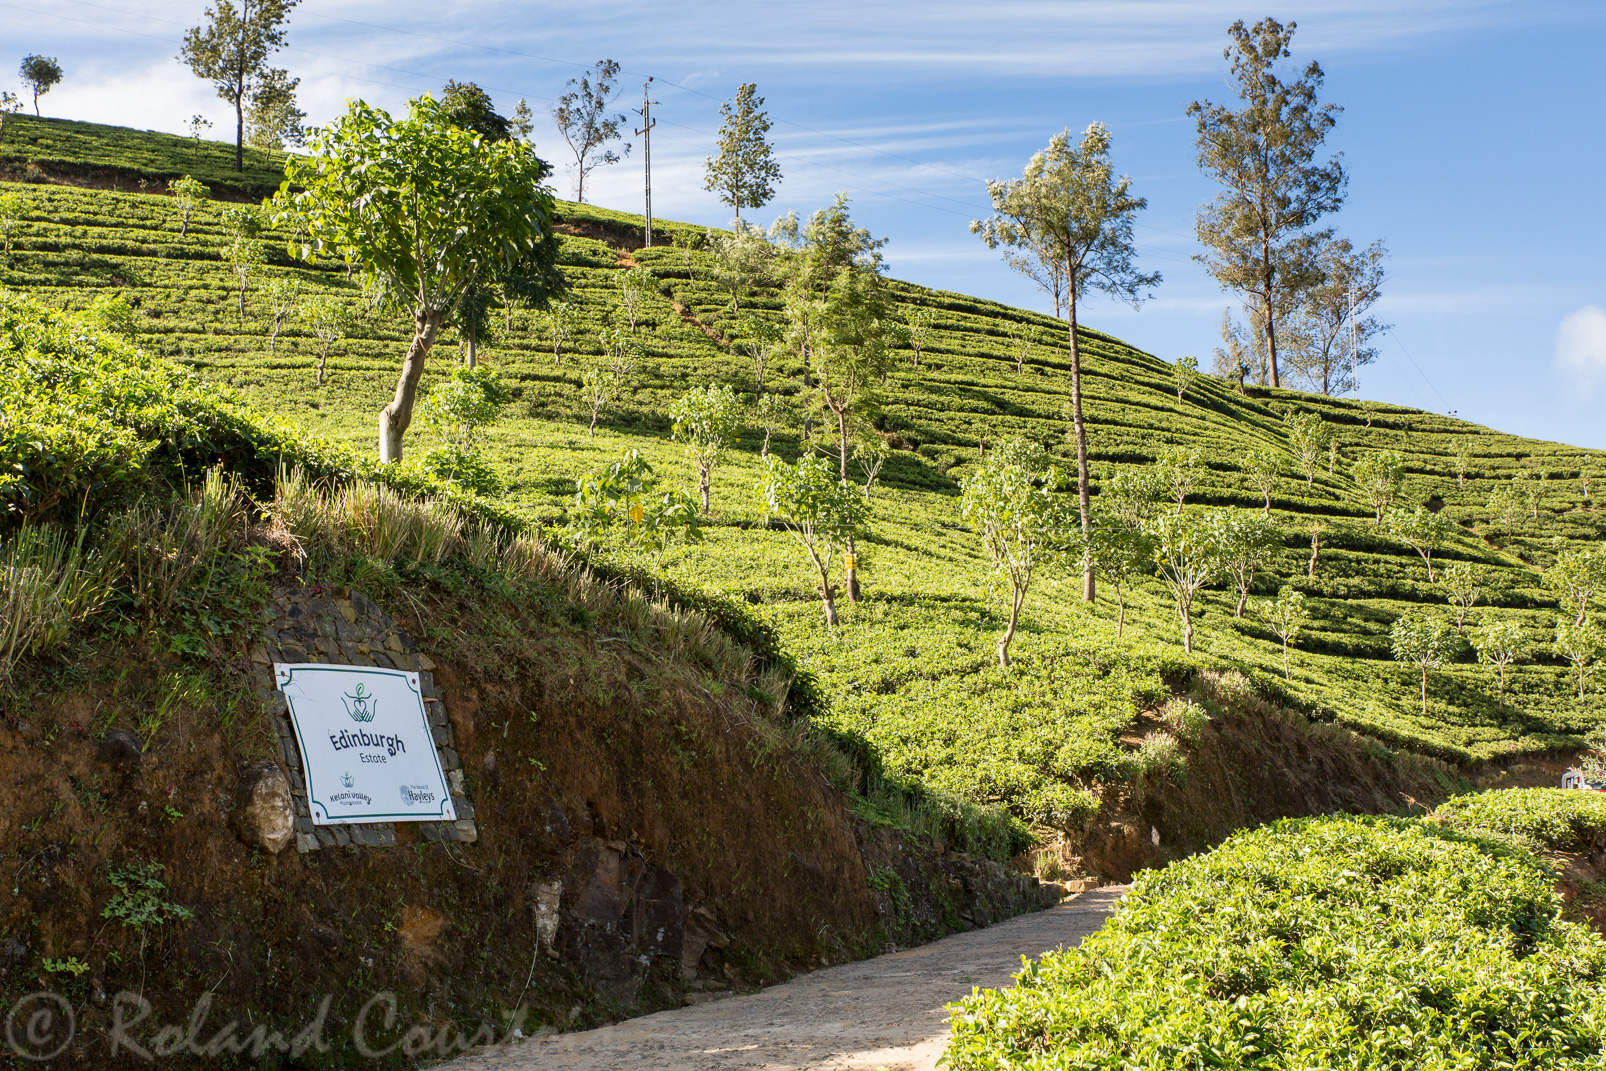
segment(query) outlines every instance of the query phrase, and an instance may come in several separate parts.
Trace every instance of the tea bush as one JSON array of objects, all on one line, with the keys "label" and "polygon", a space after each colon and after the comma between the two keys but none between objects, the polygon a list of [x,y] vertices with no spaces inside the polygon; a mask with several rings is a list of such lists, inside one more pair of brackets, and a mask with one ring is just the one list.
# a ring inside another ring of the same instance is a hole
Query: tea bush
[{"label": "tea bush", "polygon": [[1586,926],[1560,919],[1561,901],[1544,869],[1530,857],[1445,830],[1430,821],[1363,817],[1290,820],[1236,835],[1208,854],[1140,875],[1116,916],[1078,948],[1054,952],[1026,965],[1011,988],[979,992],[952,1007],[953,1036],[944,1065],[958,1071],[1005,1068],[1130,1069],[1256,1068],[1265,1071],[1327,1071],[1332,1068],[1409,1069],[1558,1069],[1598,1067],[1606,1050],[1606,945]]},{"label": "tea bush", "polygon": [[1575,849],[1606,835],[1606,795],[1585,791],[1554,788],[1496,790],[1454,797],[1438,808],[1434,816],[1456,828],[1518,836],[1541,847],[1562,850]]}]

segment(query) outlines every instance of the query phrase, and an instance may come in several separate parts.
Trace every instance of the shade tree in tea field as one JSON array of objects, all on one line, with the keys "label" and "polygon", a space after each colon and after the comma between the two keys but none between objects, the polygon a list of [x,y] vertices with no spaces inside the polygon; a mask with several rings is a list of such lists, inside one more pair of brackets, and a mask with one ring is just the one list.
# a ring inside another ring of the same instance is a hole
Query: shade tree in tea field
[{"label": "shade tree in tea field", "polygon": [[1288,57],[1295,26],[1267,18],[1248,28],[1241,19],[1229,28],[1231,43],[1223,55],[1229,62],[1229,80],[1242,105],[1236,108],[1200,99],[1186,109],[1196,124],[1197,161],[1202,171],[1222,184],[1223,192],[1199,210],[1195,235],[1211,252],[1196,257],[1224,288],[1241,292],[1258,315],[1257,332],[1263,341],[1271,387],[1282,387],[1279,353],[1280,314],[1291,309],[1298,297],[1323,280],[1319,253],[1333,232],[1315,229],[1319,220],[1342,205],[1346,176],[1337,155],[1321,163],[1316,159],[1342,108],[1318,100],[1325,74],[1314,60],[1292,82],[1281,78],[1275,67]]},{"label": "shade tree in tea field", "polygon": [[[379,416],[379,454],[383,462],[400,462],[403,436],[410,425],[426,360],[444,324],[467,292],[503,271],[556,252],[551,238],[552,197],[544,184],[546,165],[519,143],[488,143],[448,121],[440,104],[427,96],[412,102],[408,117],[399,120],[359,100],[351,103],[346,114],[322,130],[312,155],[288,159],[285,183],[271,201],[280,219],[294,216],[306,229],[293,254],[304,257],[314,252],[328,252],[362,269],[366,288],[385,306],[408,311],[413,329],[393,398]],[[526,272],[536,279],[550,279],[550,272]]]},{"label": "shade tree in tea field", "polygon": [[809,453],[790,466],[773,453],[765,458],[765,466],[757,488],[766,515],[780,522],[808,556],[814,568],[827,627],[835,629],[839,623],[835,602],[838,586],[831,581],[836,555],[847,552],[852,538],[865,524],[869,515],[868,505],[859,491],[842,480],[823,457]]},{"label": "shade tree in tea field", "polygon": [[1059,490],[1060,476],[1044,448],[1022,439],[1008,439],[991,452],[981,467],[962,484],[961,515],[978,531],[993,575],[1006,585],[1009,604],[1005,631],[996,643],[1001,668],[1010,666],[1009,649],[1032,578],[1065,540],[1069,517],[1066,498]]},{"label": "shade tree in tea field", "polygon": [[39,108],[39,98],[62,81],[63,73],[58,61],[53,57],[49,57],[38,54],[30,54],[21,61],[19,73],[24,84],[31,90],[36,116],[40,115]]},{"label": "shade tree in tea field", "polygon": [[[1054,136],[1046,149],[1033,156],[1020,180],[992,180],[987,185],[995,215],[986,220],[973,220],[971,227],[992,249],[1003,248],[1013,253],[1012,266],[1038,264],[1063,273],[1066,297],[1068,349],[1070,353],[1073,427],[1076,442],[1079,509],[1084,537],[1090,530],[1090,480],[1082,385],[1081,345],[1077,329],[1077,302],[1090,291],[1099,291],[1137,307],[1147,290],[1161,282],[1159,273],[1143,273],[1136,268],[1132,229],[1135,215],[1147,206],[1147,200],[1130,194],[1131,178],[1116,175],[1110,159],[1111,135],[1102,123],[1093,123],[1073,146],[1069,129]],[[1095,576],[1090,564],[1084,567],[1083,600],[1091,602],[1095,594]]]},{"label": "shade tree in tea field", "polygon": [[1290,678],[1289,646],[1297,643],[1299,635],[1310,617],[1304,593],[1287,585],[1282,585],[1275,599],[1260,601],[1256,607],[1257,616],[1277,635],[1281,644],[1286,679]]},{"label": "shade tree in tea field", "polygon": [[1492,618],[1471,629],[1468,638],[1479,662],[1494,666],[1497,674],[1497,709],[1502,708],[1506,688],[1508,667],[1523,658],[1526,653],[1527,646],[1522,627],[1518,622],[1508,619]]},{"label": "shade tree in tea field", "polygon": [[711,473],[720,456],[740,432],[740,407],[734,391],[729,385],[712,385],[693,389],[672,404],[668,412],[672,422],[672,439],[684,445],[697,470],[698,490],[703,514],[709,513]]},{"label": "shade tree in tea field", "polygon": [[1151,519],[1145,529],[1151,540],[1155,570],[1171,596],[1180,620],[1184,650],[1191,654],[1194,635],[1193,608],[1201,590],[1219,575],[1222,565],[1219,525],[1209,513],[1162,510]]},{"label": "shade tree in tea field", "polygon": [[1426,716],[1427,706],[1426,692],[1429,670],[1441,668],[1454,657],[1458,636],[1445,617],[1429,613],[1407,613],[1395,621],[1390,633],[1391,649],[1396,660],[1414,665],[1419,670],[1422,713]]},{"label": "shade tree in tea field", "polygon": [[720,107],[723,120],[717,137],[717,154],[705,159],[705,190],[717,192],[721,201],[732,207],[735,216],[739,221],[742,208],[760,208],[775,196],[774,186],[782,180],[781,171],[767,137],[771,124],[764,107],[764,98],[757,95],[755,83],[742,83],[733,101],[723,102]]},{"label": "shade tree in tea field", "polygon": [[596,167],[617,163],[630,149],[629,143],[624,143],[620,152],[606,146],[621,137],[620,126],[627,119],[623,112],[610,112],[610,102],[617,90],[620,65],[612,59],[602,59],[584,74],[567,82],[567,91],[553,104],[550,113],[574,158],[576,201],[583,204],[585,180]]},{"label": "shade tree in tea field", "polygon": [[220,98],[230,103],[237,115],[235,171],[243,173],[247,105],[256,91],[284,73],[268,66],[268,59],[285,45],[286,19],[298,0],[238,0],[217,0],[205,10],[205,22],[186,31],[179,58],[201,79],[211,83]]}]

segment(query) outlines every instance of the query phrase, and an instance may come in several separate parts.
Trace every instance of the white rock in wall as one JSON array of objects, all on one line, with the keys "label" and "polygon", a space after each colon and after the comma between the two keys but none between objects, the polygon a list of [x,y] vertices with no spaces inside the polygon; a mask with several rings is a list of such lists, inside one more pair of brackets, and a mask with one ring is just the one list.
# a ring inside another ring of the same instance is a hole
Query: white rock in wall
[{"label": "white rock in wall", "polygon": [[273,762],[254,763],[243,770],[238,795],[238,804],[234,817],[235,828],[245,842],[270,854],[277,853],[289,844],[294,835],[294,816],[289,782],[279,765]]}]

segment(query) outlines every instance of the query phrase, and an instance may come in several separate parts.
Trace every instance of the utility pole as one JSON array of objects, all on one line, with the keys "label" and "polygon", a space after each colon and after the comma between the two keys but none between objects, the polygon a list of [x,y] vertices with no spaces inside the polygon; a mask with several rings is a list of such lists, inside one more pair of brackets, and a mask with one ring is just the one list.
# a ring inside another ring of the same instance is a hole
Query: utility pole
[{"label": "utility pole", "polygon": [[656,123],[650,116],[650,107],[658,102],[650,100],[650,86],[654,77],[649,76],[643,88],[643,106],[637,113],[642,116],[643,128],[635,130],[635,135],[643,138],[644,177],[645,189],[645,247],[652,247],[652,195],[651,176],[650,131]]}]

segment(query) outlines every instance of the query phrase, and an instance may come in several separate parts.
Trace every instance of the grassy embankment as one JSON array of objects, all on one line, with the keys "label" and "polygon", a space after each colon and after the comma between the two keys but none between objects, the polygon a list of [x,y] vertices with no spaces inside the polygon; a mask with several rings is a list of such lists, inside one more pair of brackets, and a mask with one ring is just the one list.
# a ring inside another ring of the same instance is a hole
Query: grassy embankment
[{"label": "grassy embankment", "polygon": [[[1200,665],[1237,666],[1289,704],[1399,746],[1465,762],[1567,747],[1601,719],[1598,699],[1571,697],[1564,666],[1543,655],[1556,612],[1539,579],[1553,539],[1598,539],[1601,516],[1581,496],[1578,473],[1603,465],[1600,453],[1519,438],[1418,410],[1279,391],[1240,397],[1219,381],[1199,379],[1179,406],[1166,362],[1091,330],[1085,332],[1088,412],[1096,473],[1146,462],[1166,443],[1200,447],[1207,467],[1189,503],[1258,507],[1260,498],[1234,464],[1251,447],[1285,448],[1279,406],[1320,412],[1342,445],[1336,475],[1321,468],[1309,489],[1290,457],[1271,499],[1285,545],[1258,591],[1289,582],[1309,595],[1314,621],[1293,656],[1293,679],[1285,684],[1276,640],[1251,618],[1233,619],[1230,594],[1218,589],[1205,598],[1194,659],[1182,655],[1174,611],[1152,581],[1133,596],[1124,638],[1116,640],[1112,599],[1085,608],[1067,570],[1047,570],[1033,586],[1010,674],[997,670],[993,646],[1003,607],[989,595],[979,544],[957,517],[957,481],[978,461],[979,445],[1017,434],[1040,440],[1066,458],[1067,357],[1049,318],[976,299],[895,282],[900,302],[936,308],[937,326],[918,369],[907,359],[888,379],[879,427],[895,449],[875,490],[872,534],[860,544],[866,600],[845,610],[842,630],[825,631],[802,555],[784,532],[765,527],[754,491],[761,434],[749,429],[716,471],[708,540],[644,563],[663,577],[747,602],[822,685],[833,725],[867,735],[893,770],[975,800],[1003,802],[1027,819],[1069,826],[1089,814],[1099,785],[1130,778],[1134,761],[1119,734]],[[514,309],[482,353],[518,392],[487,451],[509,487],[503,503],[531,520],[559,522],[575,479],[635,447],[669,480],[691,487],[691,467],[668,437],[667,405],[692,385],[722,380],[751,395],[754,367],[726,343],[733,319],[703,253],[669,247],[635,252],[577,235],[564,239],[563,263],[585,323],[556,364],[536,313]],[[72,308],[113,287],[139,306],[142,346],[182,361],[308,430],[370,450],[376,411],[390,395],[407,325],[399,316],[366,315],[331,355],[329,383],[315,386],[316,341],[291,324],[270,350],[268,304],[255,292],[238,320],[216,215],[204,207],[183,240],[170,201],[157,196],[17,186],[28,202],[0,283]],[[1496,705],[1492,671],[1464,660],[1430,676],[1427,716],[1419,709],[1415,671],[1390,660],[1387,628],[1402,611],[1447,606],[1415,552],[1379,531],[1346,468],[1368,450],[1398,450],[1407,462],[1406,502],[1440,501],[1457,527],[1436,561],[1478,561],[1498,577],[1499,594],[1474,612],[1520,621],[1540,662],[1514,668],[1504,706]],[[638,332],[646,351],[629,394],[588,438],[577,392],[580,359],[600,352],[594,332],[609,320],[618,270],[633,261],[651,268],[660,286],[644,307]],[[1494,484],[1528,468],[1550,474],[1547,502],[1515,532],[1503,531],[1484,506]],[[254,283],[294,275],[311,291],[340,294],[361,311],[362,297],[337,264],[296,265],[277,247]],[[628,229],[631,216],[569,205],[574,230]],[[769,387],[797,395],[802,369],[784,357],[771,361]],[[1008,331],[1035,325],[1041,337],[1019,374]],[[764,285],[743,296],[742,310],[779,317],[778,293]],[[1306,577],[1312,522],[1325,524],[1316,577]],[[776,435],[775,448],[789,459],[801,448],[797,423]],[[1473,454],[1464,485],[1455,477],[1454,444],[1465,438]],[[425,384],[450,367],[455,339],[447,333]]]}]

